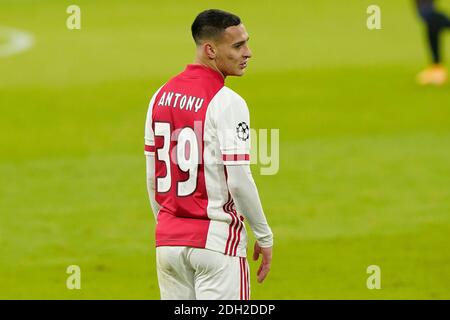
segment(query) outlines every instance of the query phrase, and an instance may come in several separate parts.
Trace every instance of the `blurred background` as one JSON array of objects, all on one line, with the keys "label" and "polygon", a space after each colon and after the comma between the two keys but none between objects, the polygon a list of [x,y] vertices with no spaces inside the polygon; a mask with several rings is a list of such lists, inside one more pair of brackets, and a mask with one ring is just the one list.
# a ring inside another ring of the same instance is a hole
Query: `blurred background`
[{"label": "blurred background", "polygon": [[[420,87],[413,78],[429,61],[423,30],[412,1],[351,0],[340,3],[329,0],[303,1],[116,1],[0,0],[0,29],[13,28],[27,33],[35,42],[27,51],[0,57],[0,299],[160,299],[155,267],[154,222],[146,191],[143,146],[144,125],[149,99],[158,87],[193,61],[195,49],[189,27],[197,14],[207,8],[220,8],[240,15],[251,37],[249,44],[254,54],[244,77],[227,79],[226,84],[245,98],[249,106],[253,128],[280,129],[280,169],[277,175],[260,176],[258,164],[252,166],[262,202],[275,236],[274,258],[271,272],[264,284],[256,284],[257,263],[251,261],[252,299],[450,299],[450,87]],[[77,264],[81,269],[81,290],[66,289],[66,267]],[[73,3],[81,8],[81,30],[68,30],[66,8]],[[368,5],[380,6],[382,30],[369,30],[366,25]],[[366,286],[368,265],[381,267],[381,290],[369,290]],[[450,34],[446,37],[444,59],[450,61]],[[8,44],[8,33],[0,32],[0,50]],[[440,6],[450,12],[450,1],[440,1]]]}]

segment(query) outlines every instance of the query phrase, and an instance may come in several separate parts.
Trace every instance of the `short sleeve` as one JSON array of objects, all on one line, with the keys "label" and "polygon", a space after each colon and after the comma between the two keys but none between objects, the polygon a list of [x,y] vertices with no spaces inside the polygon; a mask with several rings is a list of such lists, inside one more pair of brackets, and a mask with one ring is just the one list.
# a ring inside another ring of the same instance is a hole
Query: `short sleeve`
[{"label": "short sleeve", "polygon": [[219,103],[216,121],[217,134],[222,155],[223,164],[228,165],[233,165],[250,164],[250,123],[248,107],[244,100],[239,95],[228,89],[230,91],[225,99],[223,99],[223,103]]}]

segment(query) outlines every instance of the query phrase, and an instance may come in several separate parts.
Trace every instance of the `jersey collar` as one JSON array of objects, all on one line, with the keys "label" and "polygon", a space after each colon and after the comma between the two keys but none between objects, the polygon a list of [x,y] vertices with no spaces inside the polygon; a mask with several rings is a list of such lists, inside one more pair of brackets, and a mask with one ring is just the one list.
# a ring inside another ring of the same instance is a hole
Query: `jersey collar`
[{"label": "jersey collar", "polygon": [[212,77],[217,80],[224,84],[224,79],[222,75],[217,71],[209,67],[199,64],[188,64],[186,67],[185,72],[186,72],[201,76]]}]

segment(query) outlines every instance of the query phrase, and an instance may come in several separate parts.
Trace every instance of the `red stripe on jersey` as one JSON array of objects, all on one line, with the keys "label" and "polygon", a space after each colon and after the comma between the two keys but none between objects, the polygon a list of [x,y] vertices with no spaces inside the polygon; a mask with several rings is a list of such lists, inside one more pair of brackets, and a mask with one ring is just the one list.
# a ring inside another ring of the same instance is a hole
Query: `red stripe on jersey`
[{"label": "red stripe on jersey", "polygon": [[[229,245],[231,238],[232,224],[234,223],[234,219],[232,215],[231,214],[232,220],[233,221],[229,224],[228,235],[225,250],[224,254],[228,255],[228,251]],[[224,212],[228,213],[226,209],[226,207],[227,203],[231,200],[231,196],[229,192],[228,193],[228,201],[224,204],[223,208]],[[228,178],[226,167],[224,165],[224,170],[225,178],[226,182]]]},{"label": "red stripe on jersey", "polygon": [[240,242],[240,238],[241,232],[243,225],[242,220],[240,220],[236,211],[233,207],[234,207],[234,203],[232,199],[231,198],[230,210],[238,222],[238,223],[235,230],[234,230],[236,235],[234,241],[235,241],[233,247],[232,245],[232,250],[231,254],[232,256],[236,256],[237,252],[237,249]]},{"label": "red stripe on jersey", "polygon": [[224,204],[223,209],[223,210],[231,216],[232,220],[233,221],[229,224],[229,228],[227,241],[225,250],[225,254],[228,255],[229,255],[230,242],[232,238],[232,235],[233,227],[236,222],[234,215],[230,213],[229,208],[229,204],[231,201],[231,197],[229,193],[229,200]]},{"label": "red stripe on jersey", "polygon": [[241,257],[239,258],[240,266],[240,300],[243,300],[244,281],[243,268],[243,258]]},{"label": "red stripe on jersey", "polygon": [[236,244],[234,248],[234,254],[232,255],[236,256],[237,254],[237,249],[240,242],[240,237],[243,226],[242,222],[240,221],[239,220],[239,225],[240,225],[237,234],[238,232],[238,238]]},{"label": "red stripe on jersey", "polygon": [[247,293],[247,272],[246,267],[245,258],[243,258],[243,265],[244,275],[243,273],[244,279],[244,300],[248,300]]},{"label": "red stripe on jersey", "polygon": [[248,264],[246,260],[246,258],[244,258],[246,274],[246,289],[247,287],[246,294],[246,299],[249,300],[250,300],[250,288],[249,273]]},{"label": "red stripe on jersey", "polygon": [[248,154],[223,154],[223,161],[249,161],[250,157],[250,155]]},{"label": "red stripe on jersey", "polygon": [[228,237],[226,245],[225,252],[226,255],[230,255],[228,249],[229,251],[231,237],[232,233],[233,224],[235,223],[234,218],[232,218],[233,220],[229,225]]},{"label": "red stripe on jersey", "polygon": [[148,152],[155,152],[155,146],[145,145],[145,146],[144,150]]},{"label": "red stripe on jersey", "polygon": [[239,222],[235,214],[230,209],[229,213],[233,216],[233,220],[237,222],[233,225],[233,231],[232,229],[233,234],[232,239],[233,239],[231,243],[230,250],[229,254],[233,256],[234,254],[234,249],[236,244],[237,236],[237,230]]},{"label": "red stripe on jersey", "polygon": [[232,216],[233,217],[233,221],[237,221],[236,222],[233,226],[233,234],[230,251],[230,255],[235,256],[236,256],[237,248],[239,244],[240,240],[240,232],[242,228],[242,222],[238,217],[237,212],[233,209],[233,205],[234,205],[232,198],[230,203],[229,203],[227,207],[228,211]]}]

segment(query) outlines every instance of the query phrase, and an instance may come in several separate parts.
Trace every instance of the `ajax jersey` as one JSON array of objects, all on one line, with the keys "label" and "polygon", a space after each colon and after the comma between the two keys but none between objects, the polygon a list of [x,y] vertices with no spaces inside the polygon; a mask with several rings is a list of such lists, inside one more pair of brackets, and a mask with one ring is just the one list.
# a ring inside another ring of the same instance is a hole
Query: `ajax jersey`
[{"label": "ajax jersey", "polygon": [[224,85],[224,79],[220,73],[205,66],[192,64],[187,66],[185,70],[164,84],[153,96],[150,102],[145,127],[145,154],[155,157],[155,199],[161,208],[157,214],[156,235],[156,246],[184,246],[209,249],[233,256],[246,257],[247,236],[243,217],[236,209],[228,188],[226,166],[249,164],[250,146],[249,112],[245,101],[236,93]]}]

